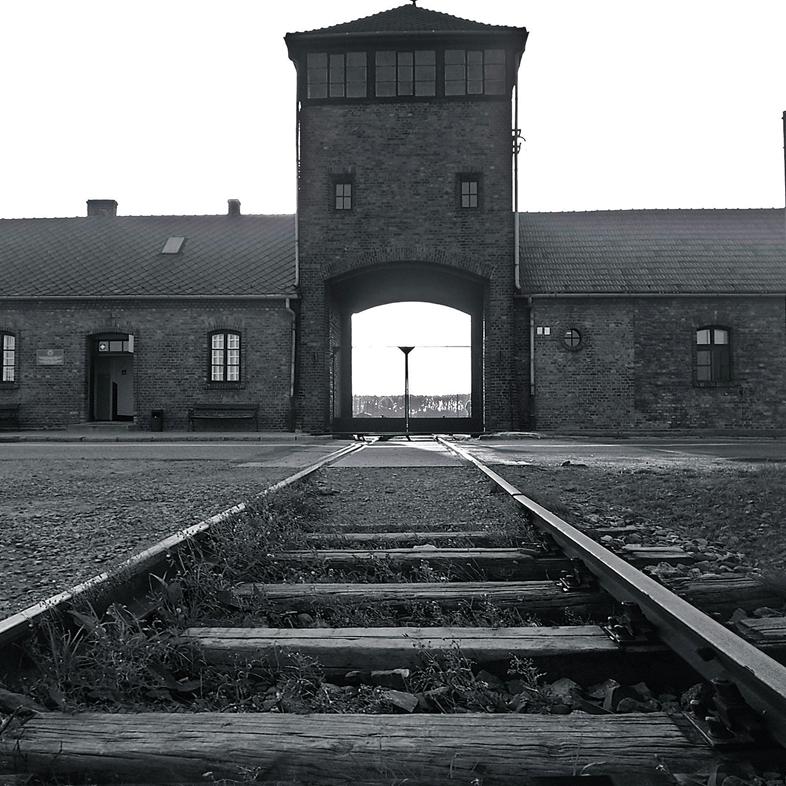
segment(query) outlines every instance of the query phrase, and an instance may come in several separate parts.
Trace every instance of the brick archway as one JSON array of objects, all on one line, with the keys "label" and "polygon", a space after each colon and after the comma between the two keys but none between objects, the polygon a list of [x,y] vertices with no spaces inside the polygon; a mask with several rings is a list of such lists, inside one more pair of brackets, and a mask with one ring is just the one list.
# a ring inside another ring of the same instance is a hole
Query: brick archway
[{"label": "brick archway", "polygon": [[357,268],[350,263],[345,271],[326,280],[330,317],[331,341],[331,419],[333,431],[342,432],[395,432],[403,430],[403,422],[393,418],[379,420],[354,418],[352,407],[352,315],[376,306],[405,301],[428,302],[455,308],[468,314],[471,319],[471,418],[420,419],[417,425],[424,431],[463,432],[479,432],[483,430],[483,368],[484,304],[489,280],[474,273],[430,261],[420,262],[386,260],[384,264],[372,264]]},{"label": "brick archway", "polygon": [[355,255],[347,254],[323,263],[321,267],[322,276],[325,281],[356,272],[360,272],[383,266],[388,267],[396,265],[434,266],[487,280],[491,278],[492,272],[489,265],[476,257],[446,252],[441,249],[415,245],[411,246],[398,246],[380,247]]}]

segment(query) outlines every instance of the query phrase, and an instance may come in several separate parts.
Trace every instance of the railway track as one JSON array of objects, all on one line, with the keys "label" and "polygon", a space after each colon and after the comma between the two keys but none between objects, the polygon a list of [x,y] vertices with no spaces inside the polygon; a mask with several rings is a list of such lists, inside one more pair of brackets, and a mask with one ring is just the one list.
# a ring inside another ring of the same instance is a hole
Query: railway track
[{"label": "railway track", "polygon": [[[752,645],[721,623],[735,610],[779,603],[760,583],[743,577],[704,577],[663,586],[639,570],[652,562],[689,560],[692,556],[673,547],[628,548],[623,555],[610,553],[589,536],[533,502],[451,440],[439,439],[417,445],[389,443],[350,446],[271,489],[284,494],[304,478],[317,477],[299,514],[277,523],[276,510],[249,502],[172,537],[132,559],[120,569],[0,623],[0,784],[41,783],[321,783],[608,784],[782,784],[786,770],[786,670],[778,662],[786,652],[786,619],[747,620]],[[451,508],[452,493],[434,505],[441,486],[407,466],[406,452],[427,449],[436,477],[474,489]],[[382,485],[369,518],[361,457],[379,456]],[[473,519],[472,505],[479,498],[499,511],[499,518]],[[412,522],[420,486],[430,514]],[[93,663],[112,659],[114,687]],[[118,651],[140,665],[138,672],[117,667]],[[331,475],[353,493],[333,494]],[[380,499],[389,499],[388,514],[379,519]],[[150,701],[144,712],[137,701],[143,693]]]}]

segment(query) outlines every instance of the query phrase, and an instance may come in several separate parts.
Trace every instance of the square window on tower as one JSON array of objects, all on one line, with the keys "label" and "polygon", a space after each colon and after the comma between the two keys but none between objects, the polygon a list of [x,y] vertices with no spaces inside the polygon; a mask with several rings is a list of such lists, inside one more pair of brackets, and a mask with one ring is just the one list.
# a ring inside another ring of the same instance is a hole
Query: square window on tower
[{"label": "square window on tower", "polygon": [[347,211],[352,210],[353,204],[353,185],[351,181],[347,180],[336,180],[334,183],[334,206],[335,210]]},{"label": "square window on tower", "polygon": [[481,178],[480,174],[474,173],[468,174],[460,174],[457,178],[457,189],[458,205],[459,209],[478,209],[481,205]]}]

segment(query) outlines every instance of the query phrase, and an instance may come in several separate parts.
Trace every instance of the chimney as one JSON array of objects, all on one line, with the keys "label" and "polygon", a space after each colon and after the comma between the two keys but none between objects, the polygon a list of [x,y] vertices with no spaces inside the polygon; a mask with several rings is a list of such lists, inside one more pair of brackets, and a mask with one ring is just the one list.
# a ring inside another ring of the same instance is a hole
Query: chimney
[{"label": "chimney", "polygon": [[240,200],[236,199],[228,199],[228,216],[241,216],[241,204]]},{"label": "chimney", "polygon": [[116,216],[118,204],[116,200],[104,199],[91,199],[87,201],[87,216]]}]

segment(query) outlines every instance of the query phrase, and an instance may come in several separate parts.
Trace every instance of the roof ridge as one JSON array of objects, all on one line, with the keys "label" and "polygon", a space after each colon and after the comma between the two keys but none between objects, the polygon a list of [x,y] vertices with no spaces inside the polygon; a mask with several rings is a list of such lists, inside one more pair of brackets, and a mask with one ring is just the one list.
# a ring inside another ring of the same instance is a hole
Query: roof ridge
[{"label": "roof ridge", "polygon": [[226,212],[217,214],[125,214],[113,216],[88,216],[84,215],[72,216],[35,216],[13,217],[0,217],[0,222],[9,221],[66,221],[94,219],[104,220],[108,223],[119,220],[141,218],[170,219],[188,219],[225,218],[234,220],[246,218],[295,218],[296,213],[270,213],[266,214],[246,213],[236,216],[228,216]]},{"label": "roof ridge", "polygon": [[[361,17],[324,27],[290,33],[294,36],[317,34],[344,33],[367,33],[372,31],[361,29],[374,20],[382,20],[386,21],[392,18],[402,17],[411,20],[416,19],[420,22],[430,19],[472,25],[466,30],[514,30],[519,28],[476,21],[445,12],[426,8],[410,3],[401,5]],[[405,28],[397,30],[387,29],[383,32],[406,32]],[[450,28],[454,30],[459,28]]]},{"label": "roof ridge", "polygon": [[633,208],[611,209],[548,211],[519,211],[519,216],[530,215],[567,215],[608,214],[655,213],[697,213],[701,212],[710,213],[748,212],[757,211],[785,211],[785,207],[725,207],[723,208]]}]

